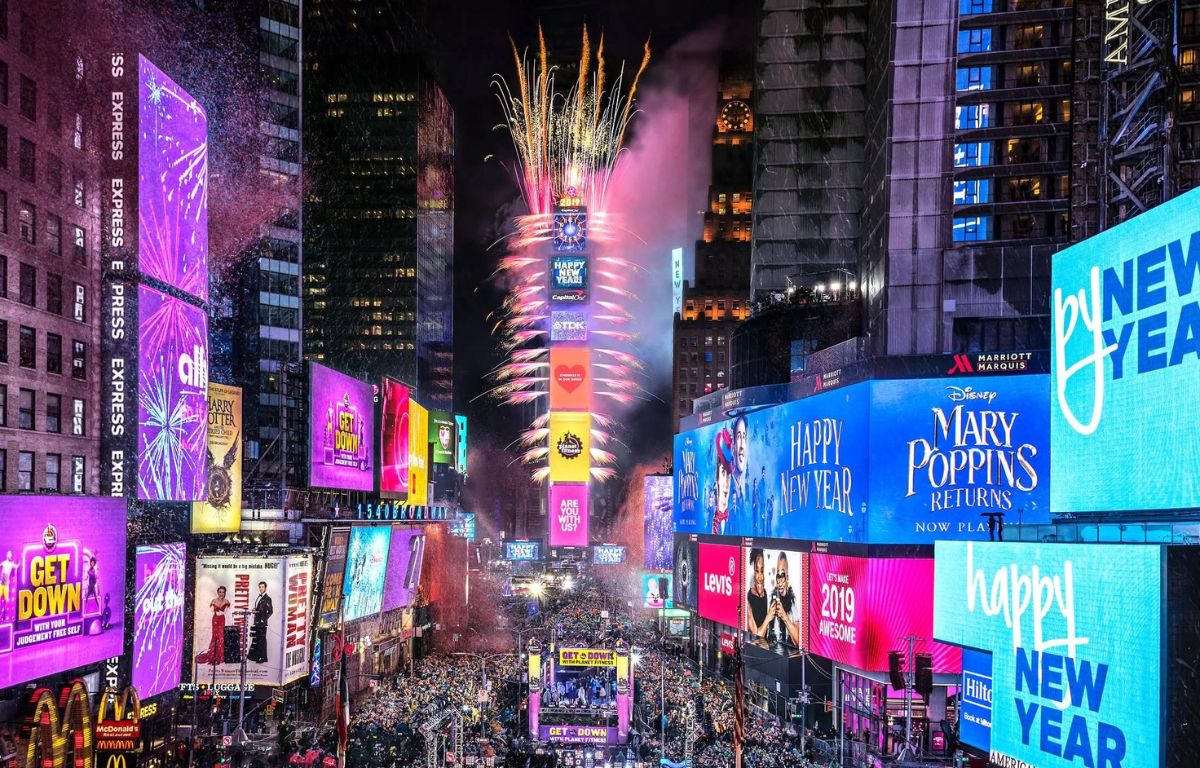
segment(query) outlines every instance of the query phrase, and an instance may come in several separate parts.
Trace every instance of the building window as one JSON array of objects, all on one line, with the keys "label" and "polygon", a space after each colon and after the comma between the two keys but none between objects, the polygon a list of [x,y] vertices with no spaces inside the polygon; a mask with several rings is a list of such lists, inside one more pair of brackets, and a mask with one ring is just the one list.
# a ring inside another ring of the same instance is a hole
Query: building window
[{"label": "building window", "polygon": [[7,256],[0,255],[0,297],[8,297],[8,263]]},{"label": "building window", "polygon": [[1028,237],[1034,235],[1036,227],[1034,217],[1030,215],[1018,215],[1013,217],[1009,220],[1011,231],[1011,235],[1015,237]]},{"label": "building window", "polygon": [[957,71],[957,92],[987,90],[992,87],[992,67],[959,67]]},{"label": "building window", "polygon": [[82,322],[86,322],[86,290],[85,286],[78,284],[74,284],[74,304],[73,315],[75,321]]},{"label": "building window", "polygon": [[58,256],[62,256],[62,225],[61,220],[57,215],[47,214],[44,221],[44,239],[47,247],[51,254]]},{"label": "building window", "polygon": [[27,56],[32,57],[36,55],[36,28],[33,17],[22,11],[19,18],[20,24],[19,34],[20,36],[20,48],[22,53]]},{"label": "building window", "polygon": [[61,395],[52,393],[46,393],[46,412],[45,431],[53,433],[61,433],[62,405]]},{"label": "building window", "polygon": [[992,0],[959,0],[959,13],[964,16],[985,13],[990,13],[992,10]]},{"label": "building window", "polygon": [[25,200],[21,200],[19,204],[19,230],[20,238],[25,242],[32,245],[36,245],[36,206]]},{"label": "building window", "polygon": [[73,201],[75,206],[81,209],[85,208],[86,202],[85,178],[80,171],[75,170],[73,181]]},{"label": "building window", "polygon": [[7,207],[7,192],[0,189],[0,233],[7,234],[9,230],[8,226]]},{"label": "building window", "polygon": [[85,471],[85,456],[76,455],[72,457],[72,493],[79,494],[85,493],[84,485]]},{"label": "building window", "polygon": [[970,205],[991,202],[991,179],[965,179],[955,181],[953,189],[953,204],[958,205]]},{"label": "building window", "polygon": [[61,375],[62,371],[62,339],[61,335],[52,333],[47,333],[46,338],[46,372]]},{"label": "building window", "polygon": [[8,39],[8,0],[0,0],[0,39]]},{"label": "building window", "polygon": [[23,75],[20,76],[19,109],[21,115],[32,121],[36,121],[37,115],[37,91],[36,82]]},{"label": "building window", "polygon": [[32,142],[24,138],[19,138],[19,174],[22,180],[32,183],[36,182],[36,145]]},{"label": "building window", "polygon": [[62,315],[63,306],[62,285],[62,280],[61,276],[47,273],[47,282],[46,289],[47,293],[46,310],[53,314]]},{"label": "building window", "polygon": [[7,62],[0,61],[0,104],[9,105],[9,72]]},{"label": "building window", "polygon": [[974,217],[954,217],[952,228],[952,238],[954,242],[969,242],[986,240],[990,239],[991,217],[987,216],[978,216]]},{"label": "building window", "polygon": [[1007,143],[1008,164],[1037,163],[1042,161],[1041,144],[1035,139],[1010,139]]},{"label": "building window", "polygon": [[8,364],[8,358],[7,354],[8,350],[8,320],[0,320],[0,363]]},{"label": "building window", "polygon": [[1013,125],[1034,125],[1042,122],[1044,118],[1044,111],[1042,102],[1030,102],[1028,103],[1020,103],[1013,106],[1013,110],[1012,121]]},{"label": "building window", "polygon": [[1009,191],[1009,199],[1015,201],[1027,201],[1036,200],[1041,198],[1041,178],[1013,178],[1008,181]]},{"label": "building window", "polygon": [[47,98],[46,111],[46,126],[52,136],[58,138],[62,132],[62,123],[61,102],[52,95]]},{"label": "building window", "polygon": [[36,332],[34,328],[26,326],[20,326],[19,331],[19,364],[22,368],[36,369]]},{"label": "building window", "polygon": [[1014,79],[1016,87],[1035,87],[1041,84],[1041,65],[1037,64],[1016,66]]},{"label": "building window", "polygon": [[32,265],[21,263],[19,271],[19,299],[21,303],[31,306],[36,306],[36,268]]},{"label": "building window", "polygon": [[992,30],[988,28],[960,30],[958,34],[958,53],[969,53],[986,52],[992,50],[991,40]]},{"label": "building window", "polygon": [[77,340],[72,340],[72,377],[81,380],[86,380],[86,346],[85,342]]},{"label": "building window", "polygon": [[19,388],[18,415],[18,428],[25,430],[34,430],[35,395],[35,391],[31,389]]},{"label": "building window", "polygon": [[73,144],[74,148],[82,150],[84,145],[84,122],[82,114],[76,113],[74,117]]},{"label": "building window", "polygon": [[973,167],[990,165],[992,160],[991,155],[991,142],[980,142],[978,143],[963,143],[954,145],[954,167]]},{"label": "building window", "polygon": [[47,153],[45,177],[47,185],[52,192],[57,196],[61,196],[63,188],[62,163],[60,158],[56,155],[52,153]]},{"label": "building window", "polygon": [[991,127],[990,117],[991,105],[987,104],[956,106],[955,127],[959,130],[967,130]]},{"label": "building window", "polygon": [[46,468],[45,487],[50,490],[56,493],[60,491],[61,461],[61,454],[46,454]]},{"label": "building window", "polygon": [[33,476],[34,456],[34,452],[20,451],[18,454],[18,491],[33,491]]},{"label": "building window", "polygon": [[0,384],[0,427],[7,426],[7,384]]},{"label": "building window", "polygon": [[1071,101],[1068,99],[1062,99],[1060,102],[1060,121],[1065,122],[1070,122],[1071,118]]},{"label": "building window", "polygon": [[73,398],[72,415],[72,434],[76,436],[84,436],[86,433],[86,401],[79,398]]},{"label": "building window", "polygon": [[1014,49],[1025,49],[1042,47],[1044,39],[1044,27],[1041,25],[1031,25],[1017,28],[1014,37]]}]

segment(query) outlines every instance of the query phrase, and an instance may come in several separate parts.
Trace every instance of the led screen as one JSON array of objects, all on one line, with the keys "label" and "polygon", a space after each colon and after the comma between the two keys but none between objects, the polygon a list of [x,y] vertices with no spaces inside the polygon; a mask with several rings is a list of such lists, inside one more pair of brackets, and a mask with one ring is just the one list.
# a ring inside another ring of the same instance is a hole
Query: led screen
[{"label": "led screen", "polygon": [[642,579],[642,606],[648,608],[668,608],[673,607],[672,590],[672,573],[645,573]]},{"label": "led screen", "polygon": [[186,546],[182,543],[137,546],[135,554],[135,586],[133,643],[131,664],[133,685],[142,701],[175,688],[181,681],[186,568]]},{"label": "led screen", "polygon": [[381,610],[383,599],[392,529],[388,526],[361,526],[352,528],[343,580],[343,619],[349,621],[376,614]]},{"label": "led screen", "polygon": [[138,234],[140,270],[146,275],[202,300],[208,297],[208,263],[207,188],[208,174],[207,119],[204,107],[148,60],[139,55],[138,154]]},{"label": "led screen", "polygon": [[753,545],[743,547],[742,626],[746,640],[780,653],[790,653],[807,646],[808,626],[807,583],[808,555],[775,542],[757,541]]},{"label": "led screen", "polygon": [[549,489],[549,547],[567,546],[587,546],[589,535],[589,493],[587,484],[553,483]]},{"label": "led screen", "polygon": [[455,427],[453,415],[444,411],[433,411],[429,413],[428,441],[431,445],[431,459],[434,464],[451,464],[454,460],[454,431]]},{"label": "led screen", "polygon": [[734,627],[739,626],[739,615],[741,575],[741,552],[737,545],[698,543],[698,601],[698,611],[701,616],[723,625]]},{"label": "led screen", "polygon": [[553,247],[556,252],[581,252],[586,250],[588,221],[586,208],[575,206],[564,206],[557,209],[553,215]]},{"label": "led screen", "polygon": [[534,541],[509,541],[505,543],[505,559],[516,561],[535,561],[541,559],[540,542]]},{"label": "led screen", "polygon": [[552,412],[549,421],[549,465],[551,482],[565,482],[586,483],[590,476],[590,432],[591,418],[589,413],[563,412]]},{"label": "led screen", "polygon": [[551,278],[550,283],[551,301],[557,303],[586,302],[588,297],[588,260],[586,256],[556,256],[551,259],[550,266]]},{"label": "led screen", "polygon": [[468,416],[456,414],[454,417],[455,421],[455,467],[456,471],[463,475],[467,474],[468,438]]},{"label": "led screen", "polygon": [[138,499],[153,501],[200,501],[206,498],[207,475],[208,371],[207,315],[203,310],[142,284],[138,289],[139,341],[138,396]]},{"label": "led screen", "polygon": [[409,469],[408,504],[412,506],[424,506],[428,504],[429,468],[428,464],[430,451],[428,439],[428,410],[410,398],[409,405]]},{"label": "led screen", "polygon": [[409,414],[410,392],[407,386],[384,376],[381,387],[381,429],[380,490],[391,498],[403,498],[407,497],[409,478]]},{"label": "led screen", "polygon": [[310,467],[311,484],[315,487],[370,491],[374,489],[374,399],[371,386],[344,374],[314,363],[311,367],[310,394]]},{"label": "led screen", "polygon": [[963,687],[961,696],[960,735],[961,741],[986,753],[990,752],[992,711],[992,653],[963,648]]},{"label": "led screen", "polygon": [[551,410],[586,411],[590,408],[592,391],[590,349],[583,347],[553,346],[550,351],[550,372],[549,397]]},{"label": "led screen", "polygon": [[242,506],[242,392],[240,388],[209,382],[208,386],[207,467],[207,501],[192,504],[191,533],[209,533],[236,532],[240,529]]},{"label": "led screen", "polygon": [[670,570],[672,566],[673,525],[672,520],[672,478],[668,475],[646,475],[643,484],[644,531],[643,548],[644,560],[643,567],[647,570]]},{"label": "led screen", "polygon": [[412,604],[417,592],[423,558],[425,539],[423,533],[417,529],[397,528],[392,529],[388,556],[387,575],[383,593],[382,610],[387,611]]},{"label": "led screen", "polygon": [[1085,765],[1157,768],[1162,765],[1163,691],[1163,547],[1148,545],[976,542],[938,542],[935,549],[936,567],[933,635],[939,640],[991,652],[991,705],[990,752],[994,763],[1035,765],[1041,768],[1078,768]]},{"label": "led screen", "polygon": [[593,563],[600,565],[617,565],[623,563],[625,559],[625,547],[617,545],[609,545],[603,544],[593,547]]},{"label": "led screen", "polygon": [[563,310],[552,310],[551,315],[551,342],[578,341],[586,341],[588,337],[588,325],[586,316],[583,312]]},{"label": "led screen", "polygon": [[343,583],[350,536],[350,528],[336,528],[331,530],[327,551],[325,572],[319,613],[319,620],[322,628],[336,625],[343,594]]},{"label": "led screen", "polygon": [[0,689],[122,654],[124,633],[126,513],[123,498],[0,496],[0,587]]},{"label": "led screen", "polygon": [[699,570],[697,544],[695,540],[686,535],[677,534],[674,538],[673,555],[674,568],[673,589],[673,602],[678,607],[696,608],[698,604],[698,584]]},{"label": "led screen", "polygon": [[1177,404],[1194,403],[1200,393],[1200,300],[1200,190],[1192,190],[1053,256],[1051,427],[1053,475],[1052,502],[1056,512],[1192,508],[1200,506],[1200,441],[1195,418],[1181,418]]}]

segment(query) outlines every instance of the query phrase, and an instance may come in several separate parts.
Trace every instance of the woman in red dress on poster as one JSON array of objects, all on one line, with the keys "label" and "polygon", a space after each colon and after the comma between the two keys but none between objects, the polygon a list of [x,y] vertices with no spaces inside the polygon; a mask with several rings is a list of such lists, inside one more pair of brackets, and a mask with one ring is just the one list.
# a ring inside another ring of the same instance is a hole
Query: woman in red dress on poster
[{"label": "woman in red dress on poster", "polygon": [[196,663],[201,664],[211,664],[216,665],[222,663],[224,658],[224,645],[225,615],[231,604],[226,597],[226,587],[220,586],[217,590],[217,596],[209,603],[213,613],[211,627],[211,638],[209,648],[196,657]]}]

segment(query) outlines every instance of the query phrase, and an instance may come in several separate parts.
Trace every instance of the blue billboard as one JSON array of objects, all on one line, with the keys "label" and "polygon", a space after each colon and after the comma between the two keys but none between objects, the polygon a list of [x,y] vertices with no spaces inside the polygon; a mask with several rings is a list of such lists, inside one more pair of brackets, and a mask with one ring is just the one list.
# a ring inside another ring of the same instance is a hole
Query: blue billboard
[{"label": "blue billboard", "polygon": [[505,552],[504,559],[512,561],[536,561],[541,559],[541,541],[536,541],[521,540],[519,541],[509,541],[505,542]]},{"label": "blue billboard", "polygon": [[1164,548],[1155,545],[1055,544],[988,542],[937,542],[935,549],[934,639],[991,652],[991,696],[990,761],[1002,765],[1028,764],[1044,768],[1116,767],[1123,768],[1160,768],[1163,757],[1163,649]]},{"label": "blue billboard", "polygon": [[869,530],[871,543],[930,543],[936,539],[989,538],[988,515],[1003,515],[1004,523],[1036,523],[1048,520],[1050,479],[1048,377],[1043,375],[881,380],[871,381]]},{"label": "blue billboard", "polygon": [[600,565],[618,565],[623,563],[625,559],[625,547],[620,545],[602,544],[593,547],[593,563]]},{"label": "blue billboard", "polygon": [[379,613],[382,605],[391,537],[391,526],[358,526],[351,529],[343,585],[343,615],[345,622]]},{"label": "blue billboard", "polygon": [[992,708],[992,657],[990,653],[965,648],[962,655],[963,677],[960,711],[960,741],[985,753],[990,751]]},{"label": "blue billboard", "polygon": [[753,411],[674,436],[674,523],[676,532],[864,542],[867,533],[865,524],[869,383],[861,383],[771,408]]},{"label": "blue billboard", "polygon": [[1055,478],[1051,501],[1056,512],[1193,508],[1200,505],[1200,412],[1193,406],[1200,391],[1200,190],[1193,190],[1055,255],[1052,264],[1052,466]]}]

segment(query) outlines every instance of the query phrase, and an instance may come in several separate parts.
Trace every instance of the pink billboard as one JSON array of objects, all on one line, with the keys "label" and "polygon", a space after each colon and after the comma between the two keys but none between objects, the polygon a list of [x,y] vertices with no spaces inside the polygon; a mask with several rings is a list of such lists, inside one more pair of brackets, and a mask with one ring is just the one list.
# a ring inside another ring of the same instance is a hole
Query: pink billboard
[{"label": "pink billboard", "polygon": [[734,628],[739,625],[740,586],[741,582],[741,551],[738,545],[711,544],[700,542],[699,547],[699,585],[698,608],[700,616]]},{"label": "pink billboard", "polygon": [[961,673],[961,649],[932,641],[933,627],[932,605],[934,565],[933,559],[876,558],[872,559],[813,553],[810,558],[809,635],[811,653],[851,666],[869,671],[883,671],[888,669],[888,652],[894,650],[907,651],[907,636],[917,637],[913,651],[930,653],[936,673]]},{"label": "pink billboard", "polygon": [[549,543],[550,547],[567,546],[588,546],[589,513],[588,506],[589,498],[588,485],[579,483],[555,483],[550,486],[549,533]]}]

